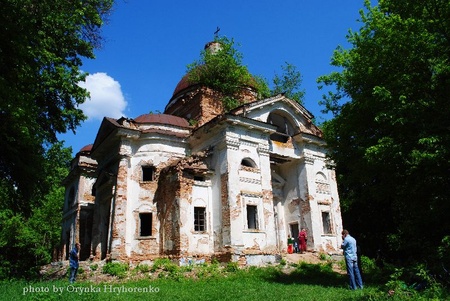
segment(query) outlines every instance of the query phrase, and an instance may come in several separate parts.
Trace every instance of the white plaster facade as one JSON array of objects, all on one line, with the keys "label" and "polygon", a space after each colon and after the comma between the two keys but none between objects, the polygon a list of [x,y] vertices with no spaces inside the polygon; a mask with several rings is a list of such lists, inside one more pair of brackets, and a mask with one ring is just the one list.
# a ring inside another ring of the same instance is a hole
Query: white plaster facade
[{"label": "white plaster facade", "polygon": [[[286,252],[288,235],[296,237],[300,228],[307,228],[309,250],[333,252],[339,249],[342,224],[335,172],[327,166],[325,145],[321,137],[322,133],[312,122],[313,117],[304,107],[282,95],[262,100],[249,100],[241,106],[227,113],[207,115],[201,108],[213,105],[217,98],[206,97],[210,91],[200,86],[189,86],[175,92],[164,113],[143,115],[136,118],[104,119],[92,147],[79,153],[65,182],[67,188],[63,228],[63,241],[67,246],[77,240],[82,242],[82,248],[90,250],[83,258],[103,259],[108,258],[137,262],[167,256],[178,259],[181,263],[191,260],[231,260],[250,265],[276,261],[281,253]],[[79,227],[83,204],[89,204],[92,218],[85,222],[82,233]],[[89,160],[89,173],[83,171],[80,159]],[[201,120],[196,126],[188,125],[192,117]],[[71,191],[75,191],[76,200],[71,203]]]}]

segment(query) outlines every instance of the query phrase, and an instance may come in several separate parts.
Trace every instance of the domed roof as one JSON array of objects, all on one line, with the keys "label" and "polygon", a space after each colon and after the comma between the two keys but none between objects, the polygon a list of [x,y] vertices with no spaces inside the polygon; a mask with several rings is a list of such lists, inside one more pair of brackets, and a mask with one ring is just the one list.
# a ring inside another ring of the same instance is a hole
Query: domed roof
[{"label": "domed roof", "polygon": [[140,123],[157,123],[162,124],[173,125],[181,127],[188,127],[189,125],[188,121],[186,119],[172,115],[166,114],[143,114],[134,119],[135,122]]},{"label": "domed roof", "polygon": [[189,82],[188,78],[189,76],[189,74],[185,74],[187,75],[184,75],[175,88],[175,89],[172,96],[174,96],[178,94],[180,92],[194,85],[196,85],[196,83]]},{"label": "domed roof", "polygon": [[90,153],[92,149],[93,145],[94,144],[89,144],[80,149],[79,153],[86,153],[86,152]]},{"label": "domed roof", "polygon": [[[178,94],[184,90],[193,86],[198,85],[198,83],[192,82],[189,81],[189,73],[185,75],[184,75],[175,88],[172,97],[172,99]],[[250,74],[250,80],[247,87],[254,88],[257,86],[257,82],[255,78]]]}]

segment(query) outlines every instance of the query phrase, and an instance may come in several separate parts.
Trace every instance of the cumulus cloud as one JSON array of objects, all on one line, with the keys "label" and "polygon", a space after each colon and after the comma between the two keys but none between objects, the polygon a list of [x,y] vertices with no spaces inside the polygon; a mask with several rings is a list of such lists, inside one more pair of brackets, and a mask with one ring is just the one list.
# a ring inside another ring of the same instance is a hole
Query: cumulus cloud
[{"label": "cumulus cloud", "polygon": [[79,107],[89,119],[96,119],[101,120],[105,117],[119,118],[126,115],[123,112],[127,105],[121,89],[120,83],[105,73],[99,72],[87,76],[84,82],[80,82],[78,85],[88,90],[90,94],[90,98],[83,103]]}]

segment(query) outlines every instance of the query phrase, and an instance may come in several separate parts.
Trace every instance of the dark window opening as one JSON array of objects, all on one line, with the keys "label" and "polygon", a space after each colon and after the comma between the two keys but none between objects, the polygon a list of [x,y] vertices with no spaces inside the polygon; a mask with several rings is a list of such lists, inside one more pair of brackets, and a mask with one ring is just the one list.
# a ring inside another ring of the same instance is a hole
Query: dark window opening
[{"label": "dark window opening", "polygon": [[200,176],[196,175],[198,176],[194,176],[194,181],[199,181],[204,182],[205,181],[205,177],[204,176]]},{"label": "dark window opening", "polygon": [[206,208],[204,207],[194,207],[194,231],[206,231]]},{"label": "dark window opening", "polygon": [[248,229],[258,229],[257,214],[257,206],[251,205],[247,205],[247,221]]},{"label": "dark window opening", "polygon": [[280,133],[274,133],[270,135],[270,139],[274,141],[276,141],[284,143],[288,142],[290,136]]},{"label": "dark window opening", "polygon": [[141,213],[139,214],[140,222],[140,235],[141,237],[150,236],[152,235],[152,213]]},{"label": "dark window opening", "polygon": [[331,227],[331,223],[330,216],[329,212],[322,212],[322,217],[323,229],[323,233],[326,234],[331,234],[332,232]]},{"label": "dark window opening", "polygon": [[154,181],[155,179],[155,167],[151,166],[142,166],[142,181]]},{"label": "dark window opening", "polygon": [[75,205],[76,201],[75,196],[75,191],[74,187],[71,187],[68,198],[68,205],[71,206]]},{"label": "dark window opening", "polygon": [[276,126],[277,127],[276,131],[277,132],[270,135],[270,139],[276,141],[286,143],[289,139],[289,137],[293,135],[294,131],[293,127],[286,117],[276,113],[270,113],[270,114],[267,121],[268,123]]},{"label": "dark window opening", "polygon": [[245,158],[241,161],[241,166],[249,167],[253,168],[257,166],[256,165],[251,159]]}]

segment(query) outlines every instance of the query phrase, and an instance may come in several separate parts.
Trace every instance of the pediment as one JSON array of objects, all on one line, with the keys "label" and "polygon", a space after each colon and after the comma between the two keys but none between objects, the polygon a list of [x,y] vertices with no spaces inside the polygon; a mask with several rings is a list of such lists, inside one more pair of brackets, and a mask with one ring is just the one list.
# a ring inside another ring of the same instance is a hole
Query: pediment
[{"label": "pediment", "polygon": [[314,116],[300,104],[295,101],[288,98],[281,94],[280,95],[246,104],[232,111],[236,115],[256,120],[276,126],[280,137],[283,135],[290,137],[300,133],[305,133],[317,136],[322,138],[322,132],[318,127],[314,125],[312,121]]}]

